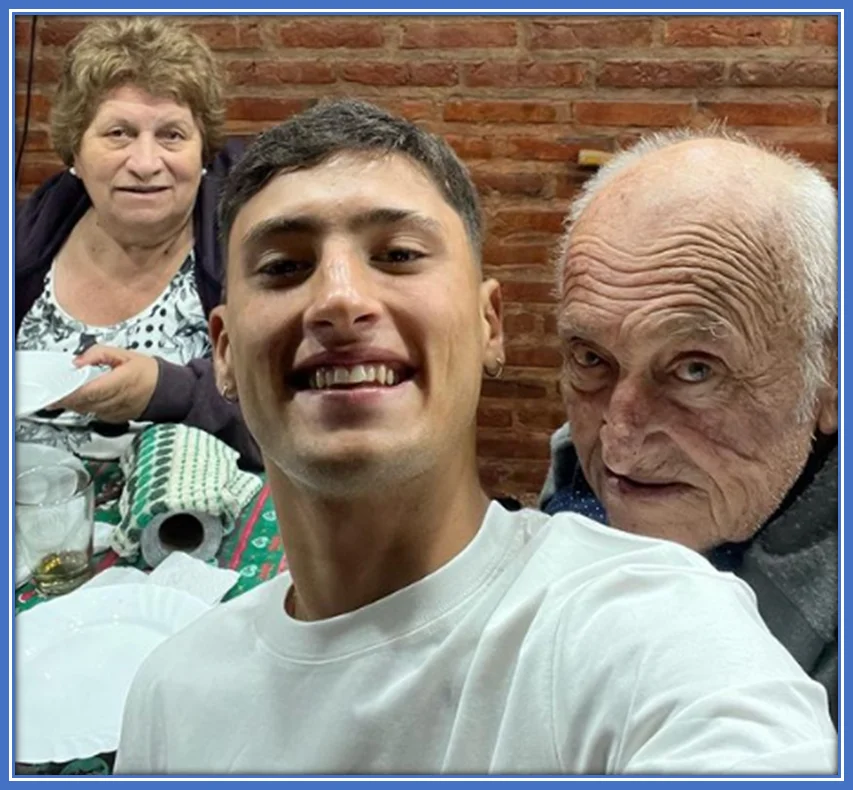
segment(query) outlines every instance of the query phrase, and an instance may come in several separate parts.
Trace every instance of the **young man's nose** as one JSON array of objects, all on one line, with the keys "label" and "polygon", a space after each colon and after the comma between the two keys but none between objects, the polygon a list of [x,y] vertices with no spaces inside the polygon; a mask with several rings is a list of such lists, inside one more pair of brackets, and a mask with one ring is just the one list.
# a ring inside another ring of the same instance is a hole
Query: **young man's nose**
[{"label": "young man's nose", "polygon": [[339,249],[324,255],[312,280],[311,302],[305,314],[306,329],[318,334],[359,333],[376,322],[380,307],[375,295],[369,266],[359,260],[359,256],[352,251]]}]

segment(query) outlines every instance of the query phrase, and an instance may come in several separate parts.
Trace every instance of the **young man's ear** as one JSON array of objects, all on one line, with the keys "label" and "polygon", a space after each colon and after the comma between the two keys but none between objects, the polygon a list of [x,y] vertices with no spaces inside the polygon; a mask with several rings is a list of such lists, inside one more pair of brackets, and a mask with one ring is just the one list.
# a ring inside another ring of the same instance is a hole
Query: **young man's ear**
[{"label": "young man's ear", "polygon": [[500,284],[494,279],[487,279],[480,286],[481,307],[483,323],[484,356],[486,368],[502,370],[505,360],[502,320],[503,312]]},{"label": "young man's ear", "polygon": [[226,323],[226,307],[223,303],[211,310],[208,323],[208,327],[213,349],[213,362],[217,388],[224,397],[229,400],[237,400],[236,380],[234,376],[230,343]]}]

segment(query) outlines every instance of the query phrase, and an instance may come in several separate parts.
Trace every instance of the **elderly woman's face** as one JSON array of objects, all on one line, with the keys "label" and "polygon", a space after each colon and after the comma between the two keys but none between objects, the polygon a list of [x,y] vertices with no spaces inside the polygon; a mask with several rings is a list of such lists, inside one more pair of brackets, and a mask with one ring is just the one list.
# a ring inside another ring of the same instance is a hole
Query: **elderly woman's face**
[{"label": "elderly woman's face", "polygon": [[627,531],[671,539],[701,551],[723,543],[747,539],[770,517],[797,477],[809,455],[814,429],[833,430],[831,395],[805,420],[796,419],[803,395],[800,355],[803,346],[791,325],[793,307],[778,285],[785,273],[775,266],[752,226],[729,209],[716,212],[692,198],[663,212],[651,193],[639,196],[635,185],[627,191],[593,203],[576,226],[568,252],[559,324],[565,359],[562,387],[573,437],[585,475],[607,510],[610,523]]},{"label": "elderly woman's face", "polygon": [[104,230],[130,241],[152,242],[173,234],[186,222],[192,211],[201,177],[202,163],[202,134],[189,108],[166,98],[155,97],[138,88],[127,85],[113,90],[102,100],[91,123],[84,133],[74,164],[77,173],[83,182]]}]

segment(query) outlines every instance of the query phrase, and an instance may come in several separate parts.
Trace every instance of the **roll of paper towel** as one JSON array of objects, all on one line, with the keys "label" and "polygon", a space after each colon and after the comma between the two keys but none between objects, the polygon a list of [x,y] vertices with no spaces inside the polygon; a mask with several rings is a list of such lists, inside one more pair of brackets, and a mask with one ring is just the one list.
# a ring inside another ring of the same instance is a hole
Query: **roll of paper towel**
[{"label": "roll of paper towel", "polygon": [[223,528],[219,518],[209,513],[186,511],[179,511],[156,515],[141,532],[140,546],[143,558],[147,565],[155,568],[170,554],[175,551],[182,551],[195,558],[205,561],[212,559],[216,554],[222,542]]},{"label": "roll of paper towel", "polygon": [[140,550],[147,564],[154,567],[173,551],[179,550],[206,561],[215,555],[225,535],[232,531],[238,515],[262,486],[262,479],[237,468],[238,453],[210,434],[185,425],[159,424],[148,427],[137,436],[120,461],[126,482],[119,501],[120,522],[113,533],[111,547],[122,556],[133,557]]}]

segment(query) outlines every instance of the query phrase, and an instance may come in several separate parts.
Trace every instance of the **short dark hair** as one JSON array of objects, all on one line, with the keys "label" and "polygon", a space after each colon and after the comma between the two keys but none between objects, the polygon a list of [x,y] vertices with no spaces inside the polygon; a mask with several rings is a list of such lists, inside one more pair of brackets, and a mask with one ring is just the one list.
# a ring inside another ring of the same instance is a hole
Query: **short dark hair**
[{"label": "short dark hair", "polygon": [[229,175],[219,203],[219,225],[223,247],[227,249],[230,232],[239,210],[277,174],[311,168],[337,154],[345,152],[374,152],[378,154],[404,154],[419,164],[463,221],[472,247],[479,262],[482,245],[482,220],[479,199],[467,169],[444,140],[418,127],[409,121],[392,115],[370,103],[352,99],[333,99],[323,101],[262,133],[247,149]]}]

